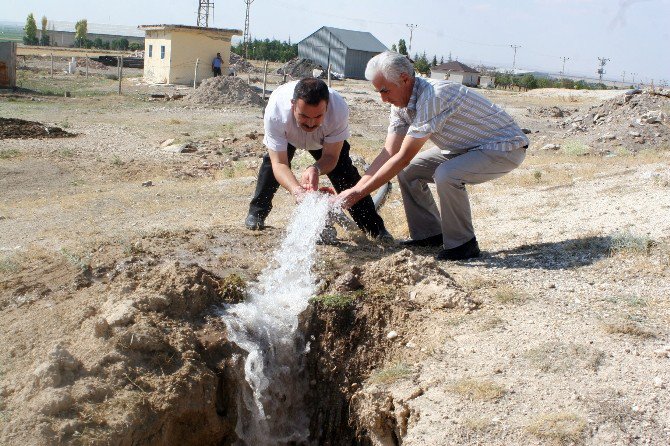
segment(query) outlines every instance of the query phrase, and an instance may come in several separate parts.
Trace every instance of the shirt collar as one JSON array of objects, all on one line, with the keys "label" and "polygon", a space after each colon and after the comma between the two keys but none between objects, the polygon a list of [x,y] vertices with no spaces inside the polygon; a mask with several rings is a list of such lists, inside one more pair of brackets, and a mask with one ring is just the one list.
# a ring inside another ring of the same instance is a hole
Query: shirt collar
[{"label": "shirt collar", "polygon": [[416,76],[414,79],[414,83],[411,96],[406,107],[407,109],[416,111],[416,105],[419,94],[419,86],[421,79],[420,77]]}]

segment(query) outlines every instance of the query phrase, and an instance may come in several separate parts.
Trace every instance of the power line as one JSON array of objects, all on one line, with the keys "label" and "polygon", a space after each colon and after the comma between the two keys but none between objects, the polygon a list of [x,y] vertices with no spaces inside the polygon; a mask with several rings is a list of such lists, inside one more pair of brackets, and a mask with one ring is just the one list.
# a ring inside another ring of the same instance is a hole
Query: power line
[{"label": "power line", "polygon": [[208,27],[209,16],[211,8],[213,14],[214,4],[212,1],[206,0],[199,0],[198,14],[196,26],[201,27]]},{"label": "power line", "polygon": [[246,7],[245,26],[243,38],[244,46],[245,59],[248,59],[248,44],[250,39],[249,34],[249,27],[250,7],[251,3],[255,0],[244,0]]},{"label": "power line", "polygon": [[513,45],[511,44],[510,46],[514,51],[513,66],[512,70],[514,73],[515,69],[516,53],[518,48],[522,48],[521,47],[520,45]]},{"label": "power line", "polygon": [[418,27],[418,25],[416,24],[406,24],[406,25],[410,30],[410,36],[409,43],[408,54],[412,55],[411,54],[411,50],[413,33],[414,28]]},{"label": "power line", "polygon": [[605,72],[604,68],[607,63],[610,59],[608,58],[602,58],[598,57],[600,68],[596,71],[599,75],[599,80],[601,84],[603,75]]},{"label": "power line", "polygon": [[571,59],[568,57],[561,57],[562,61],[563,61],[561,73],[560,73],[562,77],[565,73],[565,62]]}]

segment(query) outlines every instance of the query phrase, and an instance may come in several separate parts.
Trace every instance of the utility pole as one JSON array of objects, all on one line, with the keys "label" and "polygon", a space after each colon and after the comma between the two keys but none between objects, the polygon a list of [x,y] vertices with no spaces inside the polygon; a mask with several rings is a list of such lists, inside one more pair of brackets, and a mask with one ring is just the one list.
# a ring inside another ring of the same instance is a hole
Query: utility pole
[{"label": "utility pole", "polygon": [[249,33],[249,27],[250,7],[251,3],[255,0],[244,0],[246,7],[245,25],[243,38],[244,46],[245,59],[248,59],[248,53]]},{"label": "utility pole", "polygon": [[514,50],[513,69],[512,71],[515,72],[515,65],[516,55],[517,49],[521,47],[520,45],[512,45],[511,43],[510,47]]},{"label": "utility pole", "polygon": [[411,49],[412,45],[413,29],[419,26],[416,24],[406,24],[406,25],[410,30],[410,37],[409,42],[408,53],[410,56],[411,58]]},{"label": "utility pole", "polygon": [[598,58],[600,67],[597,71],[597,72],[599,75],[599,82],[602,83],[602,79],[603,75],[605,72],[604,67],[606,64],[610,59],[608,58],[600,58],[601,57]]},{"label": "utility pole", "polygon": [[625,83],[625,76],[626,72],[624,71],[623,70],[622,77],[622,83]]},{"label": "utility pole", "polygon": [[634,86],[635,81],[635,77],[637,73],[630,73],[632,77],[632,80],[631,82]]},{"label": "utility pole", "polygon": [[208,27],[209,16],[210,14],[210,8],[213,12],[214,5],[213,1],[205,0],[199,0],[199,4],[197,21],[196,26],[201,27]]},{"label": "utility pole", "polygon": [[571,59],[568,57],[561,57],[563,63],[561,72],[561,76],[564,76],[565,72],[565,62]]}]

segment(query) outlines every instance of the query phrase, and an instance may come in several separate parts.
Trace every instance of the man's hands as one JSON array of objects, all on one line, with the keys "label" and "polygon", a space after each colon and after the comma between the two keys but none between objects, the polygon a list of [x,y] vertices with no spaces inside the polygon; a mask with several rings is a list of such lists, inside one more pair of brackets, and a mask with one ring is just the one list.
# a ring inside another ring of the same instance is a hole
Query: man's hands
[{"label": "man's hands", "polygon": [[315,164],[308,167],[302,174],[300,183],[301,187],[308,191],[316,191],[318,188],[319,180],[319,176],[320,172],[317,166]]},{"label": "man's hands", "polygon": [[356,186],[351,188],[343,191],[337,195],[331,198],[331,202],[335,203],[342,207],[342,209],[348,209],[363,198],[366,196],[358,190]]}]

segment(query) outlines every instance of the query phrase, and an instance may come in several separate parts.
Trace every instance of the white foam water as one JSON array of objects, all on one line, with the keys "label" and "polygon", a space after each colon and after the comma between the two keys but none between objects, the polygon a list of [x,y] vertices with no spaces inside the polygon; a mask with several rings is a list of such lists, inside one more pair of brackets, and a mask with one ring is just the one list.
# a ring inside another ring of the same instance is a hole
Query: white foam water
[{"label": "white foam water", "polygon": [[303,362],[306,349],[304,340],[298,330],[298,316],[308,305],[308,301],[316,292],[315,278],[312,272],[317,242],[324,227],[330,206],[328,196],[318,193],[310,193],[296,208],[287,229],[287,234],[270,265],[263,270],[256,283],[251,287],[250,296],[245,302],[228,306],[224,309],[223,318],[227,327],[229,339],[247,352],[244,367],[246,385],[242,386],[238,400],[238,420],[235,432],[240,440],[238,444],[250,446],[261,445],[306,444],[309,434],[309,420],[304,409],[303,398],[308,386],[303,371]]}]

